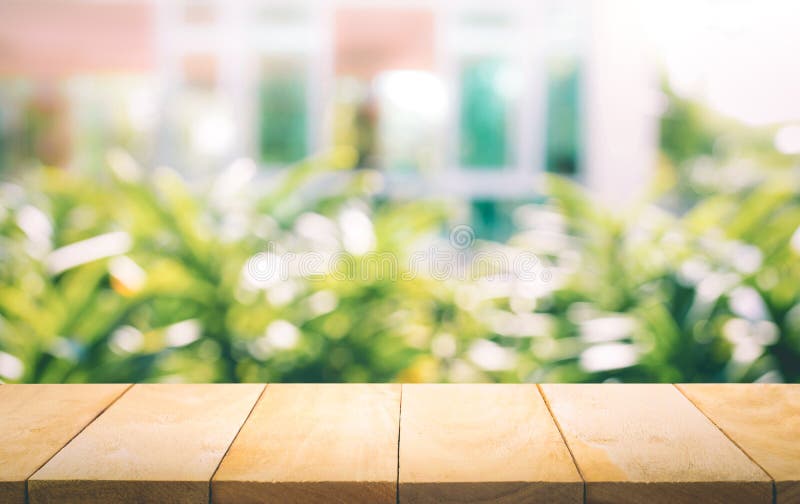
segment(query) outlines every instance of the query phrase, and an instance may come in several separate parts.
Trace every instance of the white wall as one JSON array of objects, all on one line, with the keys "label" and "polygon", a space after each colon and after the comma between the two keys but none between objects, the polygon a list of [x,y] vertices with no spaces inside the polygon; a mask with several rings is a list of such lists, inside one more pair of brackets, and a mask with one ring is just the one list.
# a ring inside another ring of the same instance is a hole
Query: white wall
[{"label": "white wall", "polygon": [[592,13],[588,48],[584,111],[586,119],[584,132],[585,158],[584,182],[603,202],[621,208],[634,201],[648,189],[654,171],[658,149],[658,108],[659,104],[658,75],[646,44],[639,10],[646,3],[633,0],[600,0],[591,3]]}]

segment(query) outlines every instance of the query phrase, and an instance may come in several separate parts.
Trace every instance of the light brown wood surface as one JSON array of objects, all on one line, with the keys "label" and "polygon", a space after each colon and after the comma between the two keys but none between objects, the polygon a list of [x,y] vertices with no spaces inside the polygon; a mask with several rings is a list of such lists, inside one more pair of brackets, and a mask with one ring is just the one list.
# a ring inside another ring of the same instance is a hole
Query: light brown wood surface
[{"label": "light brown wood surface", "polygon": [[176,503],[180,502],[193,503],[208,502],[209,482],[220,461],[245,420],[263,389],[264,385],[252,384],[223,385],[182,385],[135,385],[30,478],[28,486],[30,503]]},{"label": "light brown wood surface", "polygon": [[599,385],[541,385],[544,395],[586,482],[586,495],[588,503],[762,503],[772,503],[772,484],[770,478],[737,447],[672,385],[633,385],[603,384]]},{"label": "light brown wood surface", "polygon": [[235,385],[0,385],[0,504],[35,503],[214,503],[289,502],[303,503],[482,502],[585,502],[594,503],[772,503],[774,489],[777,504],[800,503],[800,386],[796,385],[419,385]]},{"label": "light brown wood surface", "polygon": [[0,390],[0,504],[26,503],[26,480],[49,459],[127,389],[129,385],[1,385]]},{"label": "light brown wood surface", "polygon": [[580,477],[536,385],[404,385],[402,403],[399,472],[399,502],[460,502],[525,502],[582,503],[583,485]]},{"label": "light brown wood surface", "polygon": [[400,385],[335,384],[323,385],[312,384],[280,385],[269,385],[214,477],[212,485],[213,503],[254,503],[259,502],[308,503],[395,503],[400,397]]},{"label": "light brown wood surface", "polygon": [[733,384],[694,384],[677,386],[683,393],[776,481],[776,503],[781,504],[800,503],[800,387],[780,384],[753,384],[744,386]]}]

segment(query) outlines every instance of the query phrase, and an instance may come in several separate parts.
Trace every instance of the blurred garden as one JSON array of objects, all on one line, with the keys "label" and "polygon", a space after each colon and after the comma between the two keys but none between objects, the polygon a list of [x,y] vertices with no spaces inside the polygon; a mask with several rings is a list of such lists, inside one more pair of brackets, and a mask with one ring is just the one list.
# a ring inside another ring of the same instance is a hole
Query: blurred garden
[{"label": "blurred garden", "polygon": [[467,278],[441,279],[420,275],[401,281],[373,269],[342,280],[332,273],[259,282],[248,276],[248,260],[265,250],[331,250],[345,263],[368,252],[390,252],[400,258],[445,236],[455,214],[453,202],[428,200],[391,201],[379,195],[380,172],[351,169],[353,155],[345,149],[300,162],[263,190],[250,183],[256,169],[245,161],[236,162],[203,187],[193,186],[169,168],[145,169],[121,150],[110,152],[103,172],[91,175],[45,166],[8,177],[0,187],[0,352],[2,380],[14,382],[220,381],[506,381],[796,381],[800,379],[800,196],[797,157],[779,154],[772,145],[773,130],[755,131],[719,117],[697,105],[673,96],[662,121],[662,149],[656,183],[648,198],[621,212],[603,208],[574,183],[562,178],[548,178],[546,198],[514,210],[515,234],[504,244],[477,239],[469,250],[525,250],[535,253],[550,273],[546,280],[524,281],[487,272]]},{"label": "blurred garden", "polygon": [[[653,172],[626,202],[610,205],[585,174],[587,135],[610,135],[613,162],[636,150],[622,119],[615,119],[636,98],[624,95],[601,128],[586,119],[582,64],[591,61],[568,36],[539,97],[549,103],[540,130],[511,114],[521,106],[507,99],[508,73],[495,57],[463,65],[460,120],[452,128],[462,145],[451,153],[467,174],[450,179],[402,178],[443,167],[430,142],[446,136],[434,106],[442,91],[428,73],[387,73],[373,81],[389,94],[388,106],[367,92],[353,105],[359,87],[350,80],[336,81],[338,127],[325,148],[315,148],[320,123],[330,112],[305,105],[319,76],[302,74],[302,83],[279,72],[305,72],[303,65],[271,64],[280,75],[256,88],[261,116],[276,115],[254,133],[257,155],[177,157],[173,168],[151,153],[178,145],[187,135],[178,127],[145,135],[139,126],[125,123],[108,81],[71,82],[79,105],[68,115],[59,100],[33,102],[12,134],[0,135],[0,382],[27,382],[799,382],[800,373],[800,126],[787,121],[751,125],[674,89],[666,76],[657,90]],[[227,137],[234,152],[238,137],[224,126],[244,122],[246,105],[228,120],[205,95],[207,60],[201,59],[186,71],[201,83],[190,97],[164,101],[166,121],[180,107],[214,113],[210,120],[182,115],[184,130],[198,125],[194,151],[212,152]],[[469,275],[410,271],[420,251],[455,249]],[[258,274],[279,257],[323,254],[327,266],[268,277]],[[541,275],[522,278],[480,262],[486,257],[535,256]],[[518,137],[543,151],[541,171],[513,172],[536,164],[510,145]],[[60,118],[71,117],[79,123],[72,133],[85,146],[62,163],[66,128]],[[467,19],[474,33],[506,33],[505,18]],[[0,82],[0,103],[20,103],[18,81]],[[631,187],[619,173],[596,172],[612,187]],[[395,122],[376,118],[379,107],[398,110]],[[468,231],[468,242],[452,243],[452,230]],[[280,11],[280,24],[298,23],[291,12]],[[429,19],[414,12],[407,24],[414,27]],[[414,186],[456,188],[443,194]],[[648,172],[646,166],[625,166],[632,173]],[[342,43],[357,48],[357,36]],[[392,262],[363,260],[391,256]],[[533,142],[537,130],[545,140]]]}]

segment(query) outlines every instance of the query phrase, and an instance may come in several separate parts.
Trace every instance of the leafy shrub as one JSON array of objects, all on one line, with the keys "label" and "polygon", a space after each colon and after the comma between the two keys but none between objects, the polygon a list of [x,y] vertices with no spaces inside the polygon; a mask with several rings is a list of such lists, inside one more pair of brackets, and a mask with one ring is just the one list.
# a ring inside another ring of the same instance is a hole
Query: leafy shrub
[{"label": "leafy shrub", "polygon": [[[424,274],[403,276],[412,253],[437,241],[454,215],[446,204],[423,201],[384,201],[375,195],[381,176],[369,170],[349,170],[345,153],[307,161],[276,177],[260,181],[254,166],[239,160],[210,183],[189,182],[167,168],[145,173],[122,153],[110,157],[109,172],[90,178],[74,172],[46,169],[30,172],[17,183],[5,182],[0,191],[0,379],[27,382],[201,381],[735,381],[800,380],[800,268],[797,260],[800,218],[796,180],[787,172],[774,172],[748,186],[702,198],[679,217],[651,203],[619,215],[603,208],[568,181],[552,179],[547,204],[523,206],[516,213],[520,231],[506,244],[478,242],[466,252],[474,259],[480,251],[535,252],[546,275],[529,282],[484,271],[467,278],[436,279]],[[336,259],[334,269],[312,276],[290,273],[284,278],[258,279],[258,262],[283,251],[324,253]],[[393,276],[354,260],[368,251],[393,254],[401,270]],[[356,268],[345,281],[334,275],[338,267]]]}]

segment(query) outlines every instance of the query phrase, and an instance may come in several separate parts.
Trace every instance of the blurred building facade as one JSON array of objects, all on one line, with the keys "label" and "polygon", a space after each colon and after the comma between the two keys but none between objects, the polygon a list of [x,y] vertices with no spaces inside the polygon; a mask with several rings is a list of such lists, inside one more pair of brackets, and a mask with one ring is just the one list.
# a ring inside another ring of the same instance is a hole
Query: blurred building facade
[{"label": "blurred building facade", "polygon": [[441,1],[289,0],[172,0],[76,0],[71,2],[8,0],[0,8],[0,88],[2,136],[0,154],[4,166],[17,166],[31,159],[81,169],[101,164],[106,147],[123,146],[148,165],[168,164],[188,173],[210,172],[242,156],[255,159],[267,174],[334,146],[351,150],[358,165],[383,170],[388,194],[400,197],[451,196],[471,200],[478,220],[494,226],[504,204],[536,198],[542,171],[575,176],[608,201],[629,200],[646,181],[657,154],[657,76],[641,42],[640,26],[629,16],[630,5],[623,0]]}]

